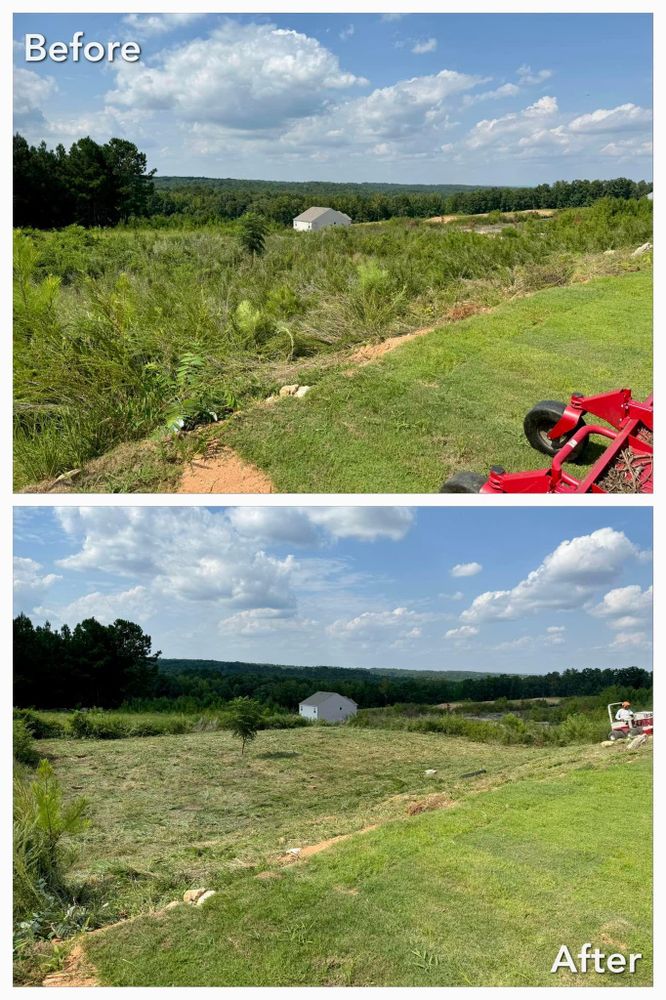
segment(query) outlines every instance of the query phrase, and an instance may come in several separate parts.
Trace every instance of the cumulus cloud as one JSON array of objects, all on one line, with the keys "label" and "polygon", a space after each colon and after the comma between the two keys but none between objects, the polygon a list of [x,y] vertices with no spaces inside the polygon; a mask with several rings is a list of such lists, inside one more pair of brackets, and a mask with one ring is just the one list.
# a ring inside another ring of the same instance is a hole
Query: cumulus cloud
[{"label": "cumulus cloud", "polygon": [[478,634],[479,630],[476,626],[463,625],[459,627],[450,629],[445,633],[445,639],[465,639],[470,638]]},{"label": "cumulus cloud", "polygon": [[180,121],[213,124],[237,131],[273,130],[291,121],[322,110],[332,93],[366,82],[362,78],[342,70],[337,57],[317,40],[302,33],[265,24],[244,24],[228,22],[213,30],[207,38],[198,38],[160,53],[154,64],[117,64],[117,88],[107,95],[107,103],[151,111],[172,111]]},{"label": "cumulus cloud", "polygon": [[44,591],[62,577],[53,573],[43,573],[43,566],[32,558],[15,556],[13,562],[13,585],[15,593],[26,594]]},{"label": "cumulus cloud", "polygon": [[612,582],[619,574],[627,562],[639,555],[639,550],[623,533],[607,526],[590,534],[564,541],[544,559],[540,566],[511,589],[485,592],[478,596],[460,616],[461,622],[477,624],[486,621],[519,619],[543,610],[571,610],[589,600],[599,588]]},{"label": "cumulus cloud", "polygon": [[437,40],[433,37],[417,42],[413,45],[411,50],[413,54],[427,54],[436,51],[437,47]]},{"label": "cumulus cloud", "polygon": [[614,638],[609,648],[623,650],[636,650],[647,649],[651,647],[651,642],[648,636],[645,632],[637,631],[632,632],[619,632]]},{"label": "cumulus cloud", "polygon": [[474,576],[481,572],[483,568],[482,564],[475,562],[470,562],[468,563],[458,564],[454,565],[450,571],[450,575],[457,578]]},{"label": "cumulus cloud", "polygon": [[366,96],[351,99],[333,106],[324,113],[299,121],[280,138],[283,145],[305,148],[311,145],[322,147],[353,147],[361,151],[365,143],[374,146],[379,142],[411,143],[420,142],[430,150],[442,131],[452,126],[450,115],[452,98],[483,82],[483,78],[444,69],[436,74],[411,78],[386,87],[378,88]]},{"label": "cumulus cloud", "polygon": [[590,613],[598,617],[606,619],[612,629],[625,630],[645,623],[652,615],[652,586],[644,590],[638,585],[631,585],[614,589],[605,594],[601,602],[591,609]]},{"label": "cumulus cloud", "polygon": [[32,127],[45,125],[46,121],[42,108],[43,103],[57,91],[55,80],[50,76],[45,76],[24,68],[16,67],[14,72],[13,109],[15,131],[28,130]]},{"label": "cumulus cloud", "polygon": [[257,548],[251,540],[241,538],[226,517],[200,508],[97,508],[58,508],[57,515],[65,531],[74,538],[81,537],[81,546],[77,552],[61,560],[59,565],[70,570],[100,570],[123,576],[137,576],[150,580],[151,591],[175,600],[221,602],[236,608],[295,608],[292,580],[298,564],[292,555],[279,559]]},{"label": "cumulus cloud", "polygon": [[[478,121],[463,140],[463,147],[469,150],[491,147],[500,155],[513,154],[524,158],[547,155],[569,155],[590,153],[606,155],[620,155],[624,158],[649,155],[651,148],[649,132],[651,117],[651,111],[632,104],[626,104],[610,109],[601,109],[566,120],[559,110],[556,97],[544,96],[523,110],[509,113],[500,117]],[[634,136],[631,140],[622,138],[628,132]],[[601,147],[599,142],[602,138],[606,140]]]},{"label": "cumulus cloud", "polygon": [[650,125],[652,118],[652,112],[648,109],[643,108],[631,103],[627,103],[611,109],[598,109],[593,112],[576,117],[569,124],[569,129],[574,133],[590,133],[603,134],[609,132],[613,133],[629,131],[639,131]]},{"label": "cumulus cloud", "polygon": [[146,38],[163,35],[193,22],[206,16],[204,13],[143,14],[131,13],[123,17],[123,23],[127,24],[138,38]]},{"label": "cumulus cloud", "polygon": [[222,635],[226,636],[230,635],[248,637],[256,637],[283,634],[303,633],[318,625],[316,620],[288,615],[279,609],[261,608],[241,611],[221,620],[219,624],[219,630]]},{"label": "cumulus cloud", "polygon": [[405,638],[421,636],[420,624],[431,619],[430,615],[413,611],[403,607],[397,607],[391,610],[369,611],[348,619],[338,619],[327,627],[327,633],[337,639],[366,642],[389,638]]},{"label": "cumulus cloud", "polygon": [[145,586],[139,585],[116,593],[91,592],[76,599],[65,606],[47,607],[35,607],[35,613],[46,619],[72,625],[93,617],[103,624],[109,624],[119,618],[135,621],[143,623],[153,615],[156,609],[153,597]]},{"label": "cumulus cloud", "polygon": [[365,541],[387,538],[397,541],[405,536],[414,523],[414,511],[404,507],[269,507],[233,507],[229,512],[229,518],[235,529],[243,536],[270,541],[298,544],[313,544],[319,537],[337,539],[350,538]]},{"label": "cumulus cloud", "polygon": [[462,102],[465,107],[489,100],[498,100],[515,96],[520,93],[520,87],[512,83],[507,83],[490,90],[471,95],[465,95]]}]

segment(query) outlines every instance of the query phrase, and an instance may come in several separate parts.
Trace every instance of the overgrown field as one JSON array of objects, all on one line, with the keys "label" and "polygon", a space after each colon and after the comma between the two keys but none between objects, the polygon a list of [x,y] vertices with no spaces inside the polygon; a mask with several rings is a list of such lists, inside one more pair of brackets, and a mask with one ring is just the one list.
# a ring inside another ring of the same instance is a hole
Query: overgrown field
[{"label": "overgrown field", "polygon": [[[68,879],[87,886],[92,926],[159,907],[199,884],[219,891],[203,909],[181,908],[121,925],[83,940],[102,983],[117,985],[452,985],[456,984],[553,985],[548,972],[560,943],[615,942],[615,949],[642,951],[646,958],[634,983],[649,983],[650,927],[650,759],[618,747],[549,748],[489,746],[442,735],[314,727],[303,730],[261,733],[250,755],[243,757],[229,735],[221,732],[109,741],[40,740],[70,798],[82,795],[89,800],[90,827],[72,840]],[[375,824],[381,827],[326,850],[316,858],[284,868],[286,852]],[[626,809],[626,787],[641,809]],[[273,877],[255,878],[268,869]]]},{"label": "overgrown field", "polygon": [[302,365],[314,384],[345,347],[436,323],[457,307],[494,305],[508,297],[570,281],[585,256],[618,249],[618,258],[604,257],[604,268],[624,269],[623,248],[632,248],[651,238],[651,202],[604,199],[588,209],[565,210],[552,219],[529,218],[493,237],[407,220],[304,235],[281,231],[269,235],[263,256],[244,252],[233,224],[190,230],[85,230],[77,226],[54,232],[18,231],[15,246],[15,480],[18,488],[68,471],[120,444],[218,419],[277,389],[287,377],[296,382]]}]

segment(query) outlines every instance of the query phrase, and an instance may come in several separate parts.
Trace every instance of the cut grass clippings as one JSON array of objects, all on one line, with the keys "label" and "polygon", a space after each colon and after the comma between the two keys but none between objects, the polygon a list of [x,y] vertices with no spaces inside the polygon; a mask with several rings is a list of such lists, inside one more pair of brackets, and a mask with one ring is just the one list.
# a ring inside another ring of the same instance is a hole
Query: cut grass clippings
[{"label": "cut grass clippings", "polygon": [[[568,944],[574,952],[587,940],[605,951],[642,952],[631,986],[651,984],[650,759],[612,748],[601,765],[584,754],[564,772],[557,767],[462,798],[455,807],[397,820],[335,845],[306,862],[294,864],[272,879],[243,878],[219,883],[218,894],[201,909],[181,907],[164,914],[146,916],[83,941],[101,984],[120,986],[305,986],[322,985],[391,986],[483,986],[627,985],[628,975],[549,973],[561,944]],[[452,741],[440,741],[449,760]],[[636,808],[627,809],[627,785]]]}]

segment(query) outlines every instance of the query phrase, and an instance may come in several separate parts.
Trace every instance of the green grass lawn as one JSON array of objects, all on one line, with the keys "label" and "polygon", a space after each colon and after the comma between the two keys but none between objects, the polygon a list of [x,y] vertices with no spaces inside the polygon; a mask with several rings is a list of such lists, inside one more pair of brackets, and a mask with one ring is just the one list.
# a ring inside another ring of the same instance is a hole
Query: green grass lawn
[{"label": "green grass lawn", "polygon": [[[274,878],[219,879],[217,895],[201,909],[185,907],[144,917],[86,939],[85,950],[103,984],[119,986],[305,985],[410,986],[497,985],[648,985],[651,981],[651,896],[650,811],[651,769],[649,758],[615,750],[596,749],[594,753],[578,750],[578,762],[551,753],[538,775],[525,768],[524,777],[461,797],[451,808],[386,822],[377,830],[355,836],[302,863],[276,870]],[[549,970],[562,943],[574,952],[588,940],[605,952],[642,952],[635,976],[551,974]],[[431,762],[456,773],[461,765],[455,740],[439,740],[440,756]],[[354,757],[356,769],[344,783],[356,798],[365,769],[360,758]],[[388,747],[377,747],[374,766],[380,776],[392,768]],[[422,748],[415,739],[414,768],[423,766]],[[298,811],[300,802],[288,799],[289,813]]]},{"label": "green grass lawn", "polygon": [[[344,728],[262,731],[250,752],[241,757],[238,743],[225,731],[118,740],[41,740],[38,748],[50,758],[68,796],[84,795],[90,802],[91,827],[73,841],[69,878],[96,893],[106,923],[131,915],[137,918],[82,940],[102,982],[113,985],[466,984],[553,984],[548,972],[560,943],[619,942],[612,950],[650,952],[650,758],[596,745],[545,748],[478,744],[442,735]],[[219,894],[205,907],[149,914],[197,885],[215,888]],[[304,847],[341,834],[354,836],[305,862],[283,867],[289,847]],[[408,808],[435,792],[444,796],[451,808],[412,816]],[[646,961],[636,981],[645,984],[650,976]],[[265,880],[255,877],[266,870],[275,876]],[[376,823],[375,832],[357,833]]]},{"label": "green grass lawn", "polygon": [[[491,312],[443,328],[404,345],[377,362],[357,369],[348,377],[338,371],[322,380],[304,400],[287,399],[270,408],[253,408],[233,419],[222,432],[223,440],[270,475],[279,492],[434,492],[453,472],[464,469],[485,472],[495,463],[514,471],[547,465],[545,457],[532,450],[523,436],[522,423],[526,411],[540,399],[567,399],[574,390],[590,395],[627,385],[639,399],[651,392],[652,276],[648,270],[545,291],[498,306]],[[601,451],[594,445],[592,458]]]}]

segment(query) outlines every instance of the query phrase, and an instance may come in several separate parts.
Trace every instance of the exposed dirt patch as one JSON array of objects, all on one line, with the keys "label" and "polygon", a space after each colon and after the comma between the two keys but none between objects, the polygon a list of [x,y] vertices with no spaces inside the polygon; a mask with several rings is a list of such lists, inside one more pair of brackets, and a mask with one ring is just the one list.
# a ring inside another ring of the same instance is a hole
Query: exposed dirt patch
[{"label": "exposed dirt patch", "polygon": [[371,824],[358,831],[351,833],[336,836],[322,841],[316,844],[307,846],[299,850],[299,854],[293,854],[289,853],[280,857],[279,862],[284,865],[288,865],[298,861],[305,860],[325,850],[338,843],[345,841],[358,834],[364,834],[372,831],[378,828],[379,824]]},{"label": "exposed dirt patch", "polygon": [[[528,216],[533,215],[545,218],[551,217],[555,214],[555,210],[549,209],[535,209],[533,210],[521,210],[504,213],[509,216]],[[442,215],[429,218],[425,221],[432,223],[440,223],[447,224],[460,219],[461,215],[450,214],[448,215]],[[491,213],[479,213],[473,218],[486,218]]]},{"label": "exposed dirt patch", "polygon": [[[387,353],[416,338],[432,333],[446,323],[456,322],[477,314],[489,312],[489,308],[473,302],[462,302],[452,307],[437,324],[421,328],[405,334],[388,338],[379,343],[363,345],[352,354],[349,359],[353,363],[361,366],[373,362]],[[352,373],[353,369],[344,373],[348,375]]]},{"label": "exposed dirt patch", "polygon": [[72,949],[66,959],[62,970],[48,974],[41,984],[45,987],[97,987],[101,985],[95,976],[95,970],[86,958],[81,944],[77,942]]},{"label": "exposed dirt patch", "polygon": [[273,871],[268,870],[258,873],[255,877],[258,879],[263,880],[267,880],[278,879],[282,878],[281,874]]},{"label": "exposed dirt patch", "polygon": [[407,808],[407,814],[411,816],[420,814],[424,812],[437,810],[451,807],[455,803],[448,796],[442,793],[433,793],[409,804]]},{"label": "exposed dirt patch", "polygon": [[185,467],[177,492],[181,494],[211,494],[215,493],[234,494],[266,494],[275,492],[272,482],[267,475],[258,468],[243,459],[228,447],[217,447],[213,452],[193,460]]}]

